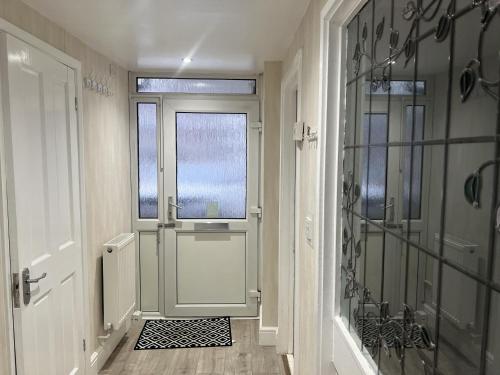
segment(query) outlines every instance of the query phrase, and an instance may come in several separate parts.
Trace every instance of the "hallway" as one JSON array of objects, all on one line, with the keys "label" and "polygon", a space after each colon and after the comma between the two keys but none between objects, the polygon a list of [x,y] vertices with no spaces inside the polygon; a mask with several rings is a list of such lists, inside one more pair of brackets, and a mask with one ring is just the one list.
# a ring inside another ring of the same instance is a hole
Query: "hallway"
[{"label": "hallway", "polygon": [[233,346],[228,348],[207,348],[135,351],[133,349],[144,323],[134,322],[132,327],[128,333],[122,340],[99,374],[104,375],[234,375],[287,375],[281,355],[276,354],[275,347],[264,347],[258,345],[258,320],[231,320]]},{"label": "hallway", "polygon": [[500,375],[500,49],[500,0],[0,0],[0,375]]}]

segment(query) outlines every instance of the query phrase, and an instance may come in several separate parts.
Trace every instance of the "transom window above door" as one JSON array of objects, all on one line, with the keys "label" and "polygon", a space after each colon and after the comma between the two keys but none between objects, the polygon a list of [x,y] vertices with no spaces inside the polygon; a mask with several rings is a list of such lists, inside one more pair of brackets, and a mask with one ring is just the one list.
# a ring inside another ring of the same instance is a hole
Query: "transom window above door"
[{"label": "transom window above door", "polygon": [[168,93],[191,94],[223,94],[256,95],[256,79],[227,79],[205,78],[179,78],[157,77],[136,77],[136,91],[139,93]]}]

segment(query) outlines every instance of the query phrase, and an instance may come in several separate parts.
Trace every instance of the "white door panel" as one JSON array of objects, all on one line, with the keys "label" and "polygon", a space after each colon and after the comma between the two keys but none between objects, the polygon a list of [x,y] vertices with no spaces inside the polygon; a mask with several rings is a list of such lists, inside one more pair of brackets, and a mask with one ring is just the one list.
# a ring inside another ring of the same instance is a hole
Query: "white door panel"
[{"label": "white door panel", "polygon": [[[14,308],[17,373],[29,375],[62,374],[82,374],[84,366],[83,358],[82,269],[77,129],[75,105],[75,76],[74,71],[34,48],[10,36],[3,35],[3,47],[6,51],[7,79],[5,83],[8,94],[8,113],[6,120],[6,134],[9,223],[12,271],[18,273],[21,280],[21,298],[19,307]],[[23,288],[22,275],[24,269],[29,269],[31,279],[47,274],[43,279]],[[22,293],[31,292],[31,300],[24,303]]]},{"label": "white door panel", "polygon": [[[240,271],[246,269],[246,233],[231,233],[177,232],[177,271],[178,275],[177,296],[178,304],[192,304],[207,303],[218,304],[222,303],[245,304],[246,300],[245,281],[245,272]],[[224,261],[225,266],[221,267],[221,260]]]}]

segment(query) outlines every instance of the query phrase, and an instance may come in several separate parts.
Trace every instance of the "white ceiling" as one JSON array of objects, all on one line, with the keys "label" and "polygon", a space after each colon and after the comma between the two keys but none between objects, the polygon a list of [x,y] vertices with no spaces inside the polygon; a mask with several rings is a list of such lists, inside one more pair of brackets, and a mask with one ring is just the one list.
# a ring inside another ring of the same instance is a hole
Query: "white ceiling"
[{"label": "white ceiling", "polygon": [[[309,0],[23,0],[45,16],[64,28],[98,51],[130,70],[152,70],[237,73],[250,74],[262,71],[264,60],[281,60],[306,10]],[[191,56],[193,60],[190,64],[182,64],[181,58]]]}]

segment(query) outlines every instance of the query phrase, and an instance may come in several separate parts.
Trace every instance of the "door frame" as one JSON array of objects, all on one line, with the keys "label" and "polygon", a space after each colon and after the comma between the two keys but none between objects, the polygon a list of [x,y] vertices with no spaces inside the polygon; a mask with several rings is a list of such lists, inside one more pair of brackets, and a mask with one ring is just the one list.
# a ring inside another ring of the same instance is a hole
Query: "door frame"
[{"label": "door frame", "polygon": [[[165,115],[167,109],[165,105],[167,101],[197,100],[202,101],[223,101],[232,102],[236,104],[255,102],[258,106],[258,117],[261,122],[261,102],[259,77],[251,76],[220,75],[206,74],[183,74],[181,78],[206,78],[233,79],[255,79],[257,83],[256,94],[206,94],[157,92],[153,93],[141,93],[136,91],[135,82],[138,77],[155,77],[162,78],[173,77],[177,74],[166,72],[147,73],[135,72],[129,72],[129,105],[131,106],[138,102],[157,102],[159,111],[159,133],[160,143],[158,148],[159,204],[159,214],[163,213],[164,203],[164,172],[160,169],[164,169],[165,155],[164,137],[166,132]],[[167,317],[166,302],[167,279],[165,275],[165,255],[164,245],[165,241],[163,229],[159,233],[159,249],[158,253],[159,269],[158,281],[159,285],[158,312],[141,312],[141,319],[170,319],[173,317]],[[132,228],[138,237],[137,222],[138,194],[137,177],[138,173],[137,158],[137,141],[136,120],[133,116],[134,112],[131,107],[129,120],[130,132],[131,164],[132,188]],[[261,262],[261,242],[262,238],[260,218],[257,222],[257,252],[256,289],[260,292]],[[257,164],[259,181],[257,194],[258,198],[257,206],[261,207],[262,187],[262,165],[261,161],[262,135],[258,139],[258,156],[259,160]],[[140,304],[141,280],[139,266],[135,273],[136,285],[136,297]],[[140,264],[139,260],[140,253],[139,249],[140,243],[136,240],[136,263]],[[155,222],[166,221],[163,216]]]},{"label": "door frame", "polygon": [[[298,353],[299,342],[297,324],[298,310],[299,282],[298,263],[299,253],[298,228],[299,221],[300,177],[300,148],[293,139],[294,130],[289,119],[296,113],[298,123],[302,120],[302,48],[297,53],[290,68],[286,73],[281,83],[280,148],[281,152],[280,159],[279,223],[279,289],[277,347],[278,353],[291,354]],[[298,368],[298,356],[293,355],[293,368]]]},{"label": "door frame", "polygon": [[[162,138],[163,134],[163,101],[161,95],[129,95],[129,119],[131,178],[132,210],[132,229],[136,237],[135,245],[136,251],[136,265],[135,276],[137,309],[141,311],[141,317],[146,318],[157,319],[164,316],[164,291],[163,289],[164,283],[160,273],[161,265],[163,262],[163,252],[159,251],[160,243],[160,231],[157,226],[163,221],[163,144]],[[158,184],[158,218],[154,219],[139,219],[139,212],[138,185],[139,178],[138,157],[137,103],[152,103],[157,105],[157,154],[158,158],[157,162]],[[141,231],[150,232],[150,228],[147,227],[152,224],[156,225],[157,238],[158,264],[158,312],[142,311],[142,304],[141,273],[140,260],[140,235]]]},{"label": "door frame", "polygon": [[[79,106],[76,112],[78,145],[79,168],[81,232],[82,244],[81,250],[82,254],[82,273],[83,317],[90,316],[89,290],[88,253],[87,249],[88,241],[87,235],[86,214],[85,171],[83,115],[82,105],[83,103],[82,66],[81,62],[0,17],[0,33],[6,33],[38,49],[75,71],[75,94]],[[0,241],[0,265],[4,274],[5,290],[11,291],[10,247],[9,249],[6,185],[6,166],[4,141],[5,123],[2,104],[0,108]],[[7,365],[11,375],[15,375],[16,371],[15,364],[15,343],[13,310],[11,293],[7,292],[5,296],[0,295],[3,299],[4,313],[6,317],[5,323],[8,330],[9,352],[9,361]],[[84,341],[91,343],[90,322],[84,318],[83,327]],[[91,351],[87,349],[84,353],[84,374],[90,374],[90,361]],[[0,78],[6,70],[3,63],[0,67]],[[0,103],[4,103],[2,97],[4,88],[0,88]]]},{"label": "door frame", "polygon": [[[318,221],[316,236],[318,247],[318,296],[319,300],[317,333],[318,341],[318,350],[316,356],[320,375],[331,374],[335,368],[340,375],[375,374],[369,358],[361,351],[340,318],[341,276],[337,270],[341,262],[341,228],[342,215],[341,208],[342,191],[341,187],[343,131],[345,116],[346,79],[345,74],[347,57],[346,48],[346,32],[347,24],[366,2],[366,0],[328,0],[321,10],[320,19],[319,86],[318,106],[319,126],[317,192],[318,196],[316,210]],[[335,228],[335,230],[325,230],[325,228]]]},{"label": "door frame", "polygon": [[[210,97],[180,96],[173,97],[164,96],[162,100],[162,124],[163,128],[162,143],[164,171],[161,177],[163,181],[163,217],[167,209],[167,197],[172,196],[177,202],[177,182],[167,182],[167,173],[174,171],[177,175],[176,150],[170,153],[166,150],[175,150],[176,140],[176,124],[169,122],[170,115],[174,120],[176,112],[223,113],[244,113],[247,119],[246,136],[247,167],[246,186],[246,219],[177,219],[177,210],[174,210],[174,218],[175,228],[164,228],[160,237],[160,251],[163,255],[163,262],[160,266],[160,281],[163,276],[163,312],[165,318],[201,316],[208,315],[215,316],[220,315],[218,309],[224,309],[228,315],[238,317],[254,316],[250,311],[255,309],[255,316],[259,316],[258,298],[251,293],[258,290],[259,217],[260,213],[254,210],[259,210],[259,182],[253,190],[252,176],[260,177],[260,164],[258,158],[260,150],[260,127],[255,125],[260,123],[260,100],[254,96],[248,97],[233,95],[211,95]],[[176,299],[178,295],[177,254],[178,248],[170,252],[167,249],[169,245],[176,242],[177,234],[195,232],[195,224],[208,222],[221,223],[229,223],[228,233],[241,233],[246,226],[245,236],[245,303],[216,303],[180,304]],[[168,272],[168,264],[175,264],[175,272]],[[203,315],[196,312],[200,309],[204,310]],[[166,139],[172,142],[167,147]],[[164,223],[168,223],[168,218],[164,218]],[[255,254],[250,250],[255,247]],[[247,310],[244,314],[240,310]]]}]

